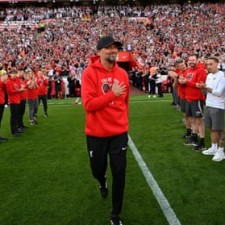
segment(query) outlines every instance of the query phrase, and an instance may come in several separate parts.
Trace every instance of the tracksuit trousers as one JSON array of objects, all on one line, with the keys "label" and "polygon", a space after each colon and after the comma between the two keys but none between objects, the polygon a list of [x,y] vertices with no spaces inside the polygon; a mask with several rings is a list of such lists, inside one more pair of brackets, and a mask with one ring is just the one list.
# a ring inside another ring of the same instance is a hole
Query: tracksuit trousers
[{"label": "tracksuit trousers", "polygon": [[11,133],[14,134],[18,132],[18,128],[19,116],[19,110],[20,104],[10,104],[10,110],[11,114],[10,117],[10,121]]},{"label": "tracksuit trousers", "polygon": [[126,157],[128,138],[127,132],[122,134],[110,137],[99,137],[87,136],[87,146],[89,154],[91,168],[93,176],[101,183],[104,182],[107,168],[107,164],[108,156],[109,154],[110,166],[112,174],[112,210],[111,215],[119,215],[121,212],[123,201],[124,191],[125,185],[126,163]]}]

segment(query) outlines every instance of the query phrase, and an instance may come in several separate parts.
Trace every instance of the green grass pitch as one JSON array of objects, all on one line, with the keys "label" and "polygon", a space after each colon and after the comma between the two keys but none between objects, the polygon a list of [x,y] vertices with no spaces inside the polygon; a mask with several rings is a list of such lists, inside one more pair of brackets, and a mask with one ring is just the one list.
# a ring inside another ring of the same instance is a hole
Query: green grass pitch
[{"label": "green grass pitch", "polygon": [[[97,183],[92,176],[89,165],[84,132],[84,111],[81,105],[73,105],[74,99],[66,99],[62,100],[49,100],[49,117],[44,119],[42,106],[40,106],[38,116],[39,125],[35,126],[30,126],[21,137],[16,138],[10,137],[9,120],[9,109],[5,108],[1,129],[2,136],[9,138],[8,142],[0,144],[0,225],[109,225],[109,219],[111,208],[111,195],[105,201],[100,198]],[[192,150],[190,146],[184,146],[181,136],[185,131],[184,126],[180,123],[182,116],[180,112],[171,106],[171,95],[166,93],[164,98],[149,99],[145,96],[130,96],[130,125],[129,134],[180,221],[182,225],[225,225],[225,214],[222,209],[225,204],[224,192],[225,188],[225,161],[219,162],[213,162],[210,156],[205,156]],[[125,225],[167,225],[167,221],[130,150],[128,149],[128,162],[124,203],[121,217]],[[207,130],[206,135],[206,145],[210,145],[209,134]],[[111,187],[111,179],[110,170],[108,170],[109,188]],[[24,120],[28,126],[27,111]]]}]

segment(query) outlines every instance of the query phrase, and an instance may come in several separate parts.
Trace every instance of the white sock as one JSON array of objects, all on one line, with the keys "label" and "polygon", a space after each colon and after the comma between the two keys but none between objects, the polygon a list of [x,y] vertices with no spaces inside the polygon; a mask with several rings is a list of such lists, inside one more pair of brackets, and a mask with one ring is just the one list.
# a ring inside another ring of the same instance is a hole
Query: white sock
[{"label": "white sock", "polygon": [[224,152],[224,148],[223,147],[219,147],[218,152],[223,153]]},{"label": "white sock", "polygon": [[218,144],[216,143],[214,144],[213,142],[211,145],[212,150],[213,149],[217,149],[218,148]]}]

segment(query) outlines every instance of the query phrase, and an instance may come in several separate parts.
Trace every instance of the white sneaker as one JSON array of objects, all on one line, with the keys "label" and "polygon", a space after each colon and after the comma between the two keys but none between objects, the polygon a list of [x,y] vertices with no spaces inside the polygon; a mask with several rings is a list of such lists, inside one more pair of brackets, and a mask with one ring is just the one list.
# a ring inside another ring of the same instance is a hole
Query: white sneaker
[{"label": "white sneaker", "polygon": [[151,98],[151,95],[148,95],[148,98]]},{"label": "white sneaker", "polygon": [[223,161],[221,160],[225,159],[225,156],[223,151],[217,151],[213,158],[211,159],[214,161]]},{"label": "white sneaker", "polygon": [[202,151],[202,154],[207,155],[215,155],[217,151],[217,149],[214,149],[210,148],[204,151]]}]

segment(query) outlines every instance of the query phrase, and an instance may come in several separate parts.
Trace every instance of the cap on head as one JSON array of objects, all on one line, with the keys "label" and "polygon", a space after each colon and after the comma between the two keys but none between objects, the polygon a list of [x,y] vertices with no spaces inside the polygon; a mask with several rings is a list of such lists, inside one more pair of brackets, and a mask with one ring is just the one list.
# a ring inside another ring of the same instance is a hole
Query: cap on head
[{"label": "cap on head", "polygon": [[97,49],[98,50],[102,50],[100,49],[108,47],[113,44],[114,44],[118,47],[116,48],[121,48],[123,44],[121,42],[117,41],[116,42],[112,36],[106,36],[101,38],[100,38],[98,42],[96,47]]}]

